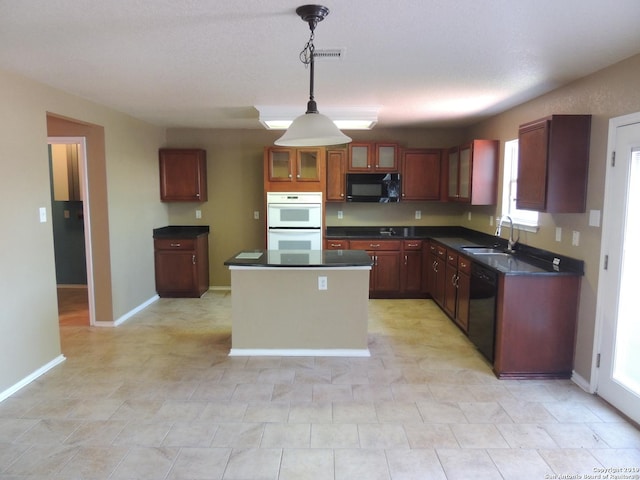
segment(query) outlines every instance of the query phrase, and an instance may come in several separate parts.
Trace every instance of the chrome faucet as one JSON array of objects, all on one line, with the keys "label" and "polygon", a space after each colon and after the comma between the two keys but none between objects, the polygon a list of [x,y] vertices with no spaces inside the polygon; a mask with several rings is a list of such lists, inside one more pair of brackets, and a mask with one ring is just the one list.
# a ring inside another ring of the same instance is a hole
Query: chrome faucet
[{"label": "chrome faucet", "polygon": [[507,252],[510,253],[514,253],[515,246],[519,240],[519,233],[517,238],[514,240],[513,232],[514,234],[514,226],[512,218],[509,216],[503,216],[500,220],[498,226],[494,235],[499,237],[501,235],[501,231],[502,225],[506,218],[509,222],[510,226],[510,232],[508,241],[508,245]]}]

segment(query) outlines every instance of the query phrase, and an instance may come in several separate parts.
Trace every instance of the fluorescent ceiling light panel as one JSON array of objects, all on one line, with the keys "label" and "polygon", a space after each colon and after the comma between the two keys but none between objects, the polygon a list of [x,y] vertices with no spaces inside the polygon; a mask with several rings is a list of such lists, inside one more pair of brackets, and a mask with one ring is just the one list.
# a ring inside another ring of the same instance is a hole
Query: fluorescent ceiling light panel
[{"label": "fluorescent ceiling light panel", "polygon": [[[377,122],[378,114],[380,107],[375,106],[373,107],[323,107],[319,108],[320,112],[330,118],[336,125],[339,129],[352,130],[363,130],[373,128]],[[268,129],[279,130],[283,130],[287,129],[295,118],[304,113],[299,106],[291,106],[287,107],[277,106],[267,106],[262,105],[254,107],[259,111],[259,122]]]}]

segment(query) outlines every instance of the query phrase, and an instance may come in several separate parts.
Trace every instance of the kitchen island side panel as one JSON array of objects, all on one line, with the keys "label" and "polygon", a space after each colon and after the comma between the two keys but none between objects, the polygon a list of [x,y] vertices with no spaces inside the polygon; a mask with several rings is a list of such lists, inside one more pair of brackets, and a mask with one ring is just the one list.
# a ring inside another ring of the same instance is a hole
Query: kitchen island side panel
[{"label": "kitchen island side panel", "polygon": [[[232,354],[240,354],[244,351],[273,350],[273,354],[286,355],[287,351],[296,352],[305,351],[330,354],[331,350],[358,350],[360,355],[368,355],[368,302],[370,269],[366,267],[344,268],[259,268],[231,268],[232,286]],[[319,277],[327,277],[327,290],[319,290]]]}]

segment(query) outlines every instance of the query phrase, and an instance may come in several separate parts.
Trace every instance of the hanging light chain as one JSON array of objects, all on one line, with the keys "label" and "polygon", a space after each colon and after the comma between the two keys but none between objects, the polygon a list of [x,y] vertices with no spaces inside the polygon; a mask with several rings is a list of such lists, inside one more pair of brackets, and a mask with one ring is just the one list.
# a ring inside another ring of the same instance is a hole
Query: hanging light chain
[{"label": "hanging light chain", "polygon": [[316,22],[308,22],[311,30],[310,37],[308,41],[301,52],[299,56],[301,62],[307,66],[311,63],[315,48],[313,43],[314,37],[314,33]]}]

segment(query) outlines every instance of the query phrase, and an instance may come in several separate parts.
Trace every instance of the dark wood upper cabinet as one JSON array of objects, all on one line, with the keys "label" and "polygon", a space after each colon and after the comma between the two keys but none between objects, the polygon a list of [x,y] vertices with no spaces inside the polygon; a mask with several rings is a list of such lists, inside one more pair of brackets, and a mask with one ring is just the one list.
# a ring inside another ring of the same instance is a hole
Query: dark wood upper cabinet
[{"label": "dark wood upper cabinet", "polygon": [[495,140],[485,140],[479,139],[449,150],[447,174],[448,178],[448,197],[449,201],[459,202],[474,205],[495,205],[497,201],[499,141]]},{"label": "dark wood upper cabinet", "polygon": [[346,199],[346,179],[345,175],[346,149],[337,149],[335,150],[327,150],[327,168],[326,197],[326,201],[331,201],[344,202]]},{"label": "dark wood upper cabinet", "polygon": [[588,171],[591,115],[553,115],[519,126],[519,152],[516,208],[551,213],[580,213],[585,211]]},{"label": "dark wood upper cabinet", "polygon": [[442,151],[438,149],[407,149],[403,151],[401,164],[402,200],[440,200],[441,166],[441,159]]},{"label": "dark wood upper cabinet", "polygon": [[202,202],[207,201],[207,184],[206,151],[201,149],[160,149],[159,154],[160,180],[160,196],[162,202]]}]

